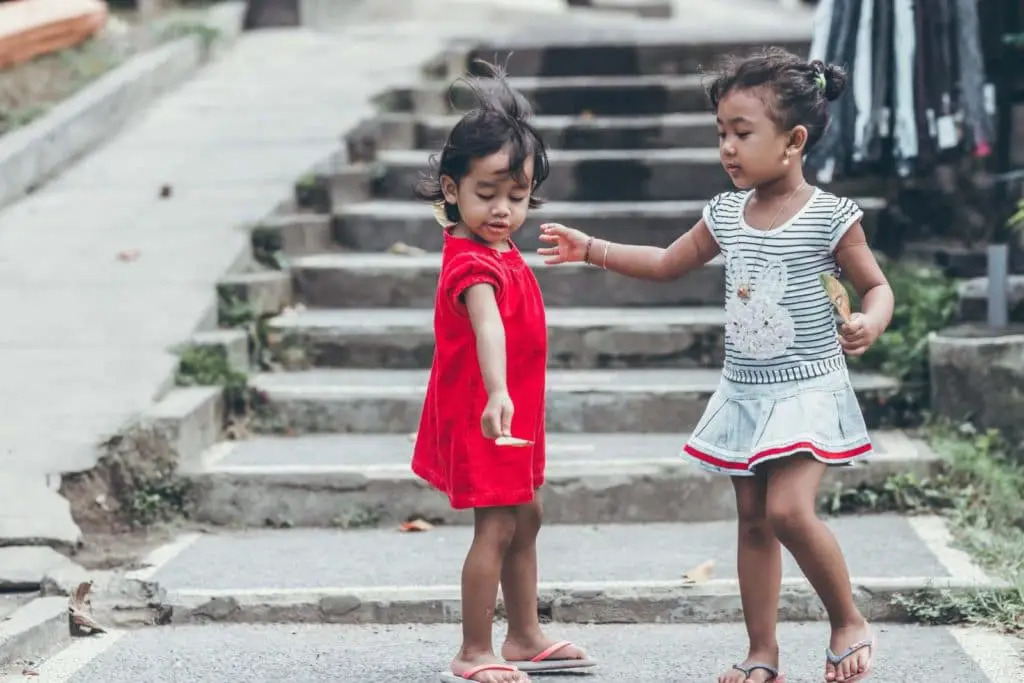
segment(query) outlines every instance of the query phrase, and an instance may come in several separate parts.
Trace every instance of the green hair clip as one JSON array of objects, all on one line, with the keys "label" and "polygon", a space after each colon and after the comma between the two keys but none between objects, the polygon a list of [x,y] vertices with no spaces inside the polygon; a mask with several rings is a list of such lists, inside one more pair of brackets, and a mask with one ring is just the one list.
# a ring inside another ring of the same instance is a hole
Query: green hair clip
[{"label": "green hair clip", "polygon": [[815,77],[815,81],[818,87],[824,92],[827,88],[827,81],[826,77],[824,73],[817,73]]}]

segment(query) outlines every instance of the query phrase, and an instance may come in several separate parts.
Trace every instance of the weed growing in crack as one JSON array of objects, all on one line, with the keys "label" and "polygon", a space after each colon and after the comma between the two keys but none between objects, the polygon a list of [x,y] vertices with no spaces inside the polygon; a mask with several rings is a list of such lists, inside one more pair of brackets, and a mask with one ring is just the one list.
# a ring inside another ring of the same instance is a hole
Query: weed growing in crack
[{"label": "weed growing in crack", "polygon": [[979,589],[968,593],[929,589],[899,596],[896,601],[913,620],[927,624],[976,624],[1014,633],[1024,633],[1024,468],[997,431],[979,432],[968,425],[935,424],[930,426],[926,434],[933,451],[943,460],[943,472],[932,478],[918,479],[908,475],[897,475],[878,487],[837,488],[822,497],[821,510],[832,513],[881,512],[894,511],[909,514],[939,514],[948,519],[956,546],[967,552],[991,575],[1006,582],[1006,587]]}]

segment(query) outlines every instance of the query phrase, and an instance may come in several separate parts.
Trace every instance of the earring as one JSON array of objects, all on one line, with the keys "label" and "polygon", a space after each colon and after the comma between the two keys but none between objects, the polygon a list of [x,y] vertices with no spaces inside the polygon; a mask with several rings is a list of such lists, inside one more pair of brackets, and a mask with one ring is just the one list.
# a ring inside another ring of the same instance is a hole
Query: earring
[{"label": "earring", "polygon": [[784,156],[783,163],[785,165],[789,165],[790,161],[789,156],[789,152],[787,151]]}]

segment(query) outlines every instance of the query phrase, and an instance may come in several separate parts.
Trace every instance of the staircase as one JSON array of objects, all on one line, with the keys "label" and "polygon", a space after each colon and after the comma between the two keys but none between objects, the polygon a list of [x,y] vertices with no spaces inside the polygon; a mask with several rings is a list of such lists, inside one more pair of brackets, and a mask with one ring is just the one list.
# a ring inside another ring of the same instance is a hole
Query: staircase
[{"label": "staircase", "polygon": [[[458,115],[444,93],[456,70],[379,96],[380,113],[347,137],[347,151],[296,186],[297,205],[268,219],[253,232],[255,252],[283,262],[283,269],[231,277],[221,287],[264,312],[284,311],[267,320],[266,342],[276,368],[249,379],[261,399],[251,438],[220,443],[182,471],[194,484],[194,518],[213,532],[182,537],[151,572],[173,608],[173,622],[441,624],[458,620],[458,572],[471,536],[471,513],[450,511],[446,499],[413,476],[408,467],[433,350],[431,309],[440,261],[441,232],[429,207],[411,200],[411,184]],[[716,386],[723,358],[723,267],[719,260],[671,284],[644,283],[585,266],[544,267],[534,255],[539,223],[555,219],[614,241],[667,245],[697,220],[706,199],[730,185],[718,163],[713,119],[706,111],[696,66],[725,45],[665,44],[650,46],[587,45],[563,49],[541,77],[529,48],[518,50],[509,65],[517,87],[536,103],[539,127],[551,148],[551,176],[543,191],[550,203],[532,214],[517,240],[534,267],[549,307],[548,481],[543,490],[546,526],[541,535],[542,614],[553,621],[577,623],[721,623],[741,649],[731,483],[686,466],[677,455]],[[964,589],[978,578],[951,563],[941,521],[885,515],[837,518],[830,523],[851,553],[856,598],[875,621],[906,619],[893,595],[930,586]],[[880,453],[874,464],[830,471],[827,484],[883,483],[891,474],[933,474],[938,462],[924,446],[901,432],[885,429],[886,402],[897,386],[884,375],[856,374],[853,381]],[[824,612],[788,558],[781,615],[787,621],[820,621]],[[718,563],[717,576],[698,586],[679,581],[683,571],[709,559]],[[870,222],[881,206],[863,182],[853,189]],[[396,526],[419,518],[437,526],[424,534],[397,533]],[[441,667],[455,644],[445,630],[444,649],[430,656]],[[396,668],[423,677],[420,664],[403,660]],[[703,663],[690,680],[708,679]],[[495,49],[488,45],[479,55],[494,59]]]}]

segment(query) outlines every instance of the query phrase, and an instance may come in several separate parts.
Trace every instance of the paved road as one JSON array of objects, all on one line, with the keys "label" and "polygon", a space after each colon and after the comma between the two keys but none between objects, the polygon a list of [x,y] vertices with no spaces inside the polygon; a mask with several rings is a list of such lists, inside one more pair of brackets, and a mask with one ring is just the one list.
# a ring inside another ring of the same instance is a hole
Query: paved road
[{"label": "paved road", "polygon": [[[252,683],[384,682],[425,683],[437,680],[435,673],[445,667],[458,641],[458,627],[207,626],[139,631],[81,643],[43,666],[36,681],[82,683],[224,683],[231,680]],[[587,683],[658,682],[711,682],[719,668],[726,667],[745,649],[742,625],[705,626],[556,626],[551,635],[570,638],[587,648],[603,664],[596,674],[579,678]],[[873,680],[882,683],[918,683],[922,681],[958,681],[980,683],[1019,679],[1023,670],[1016,664],[1012,643],[977,632],[952,632],[943,628],[881,626],[878,671]],[[801,683],[821,680],[822,652],[828,634],[824,624],[786,624],[780,627],[780,640],[789,680]]]}]

